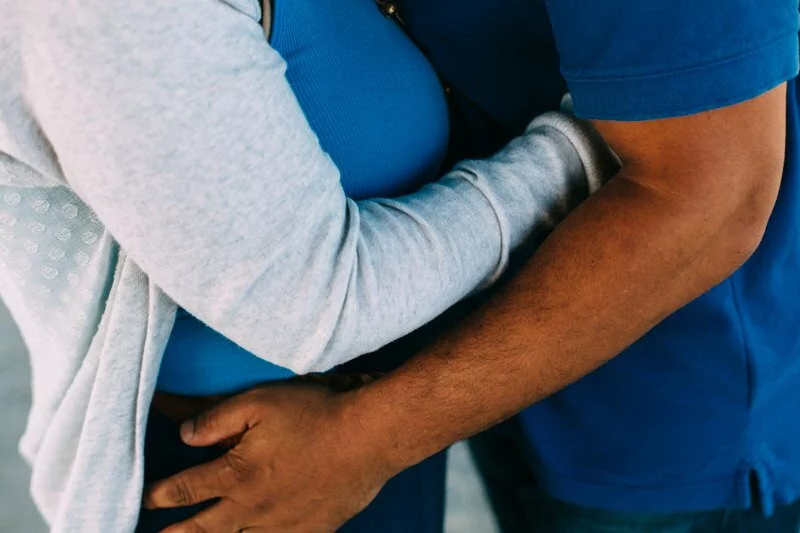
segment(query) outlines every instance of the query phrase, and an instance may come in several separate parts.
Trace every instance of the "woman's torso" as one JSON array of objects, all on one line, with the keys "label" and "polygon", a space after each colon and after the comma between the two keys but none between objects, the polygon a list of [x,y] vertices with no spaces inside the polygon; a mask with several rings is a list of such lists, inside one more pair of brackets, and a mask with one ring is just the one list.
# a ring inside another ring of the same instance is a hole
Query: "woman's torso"
[{"label": "woman's torso", "polygon": [[[383,16],[374,0],[341,0],[337,2],[322,2],[318,0],[276,0],[271,15],[271,45],[286,59],[288,80],[322,146],[340,169],[343,189],[353,199],[396,196],[413,190],[437,177],[446,151],[449,132],[446,102],[441,84],[428,62],[396,24]],[[262,382],[290,377],[291,372],[256,357],[204,325],[183,310],[179,312],[160,370],[158,387],[161,391],[193,396],[226,394],[242,390]]]}]

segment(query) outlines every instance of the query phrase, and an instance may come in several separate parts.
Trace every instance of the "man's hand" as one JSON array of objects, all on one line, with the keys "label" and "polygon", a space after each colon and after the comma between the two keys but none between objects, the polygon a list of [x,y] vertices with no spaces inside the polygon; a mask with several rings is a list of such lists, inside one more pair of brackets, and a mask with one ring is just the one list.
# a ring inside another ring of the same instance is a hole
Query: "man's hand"
[{"label": "man's hand", "polygon": [[237,442],[221,459],[185,471],[149,487],[144,497],[144,507],[149,509],[185,506],[218,498],[217,504],[189,520],[166,529],[164,533],[229,533],[239,531],[301,533],[331,533],[369,504],[393,473],[373,446],[350,409],[352,393],[341,393],[313,382],[264,386],[226,400],[202,415],[183,424],[181,428],[182,439],[191,446],[208,446],[226,442]]}]

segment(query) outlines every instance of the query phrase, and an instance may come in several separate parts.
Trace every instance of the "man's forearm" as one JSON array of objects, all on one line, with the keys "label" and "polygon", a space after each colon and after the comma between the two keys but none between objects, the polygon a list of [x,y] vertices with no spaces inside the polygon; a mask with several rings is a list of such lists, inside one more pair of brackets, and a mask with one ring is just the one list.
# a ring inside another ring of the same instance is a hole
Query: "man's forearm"
[{"label": "man's forearm", "polygon": [[359,391],[353,406],[361,424],[396,469],[412,465],[454,442],[495,424],[582,377],[626,348],[665,317],[718,283],[744,262],[758,245],[777,193],[778,183],[757,184],[750,190],[737,191],[732,197],[716,198],[707,190],[708,199],[681,198],[657,187],[649,174],[657,171],[632,165],[570,216],[536,253],[522,272],[484,307],[392,375]]}]

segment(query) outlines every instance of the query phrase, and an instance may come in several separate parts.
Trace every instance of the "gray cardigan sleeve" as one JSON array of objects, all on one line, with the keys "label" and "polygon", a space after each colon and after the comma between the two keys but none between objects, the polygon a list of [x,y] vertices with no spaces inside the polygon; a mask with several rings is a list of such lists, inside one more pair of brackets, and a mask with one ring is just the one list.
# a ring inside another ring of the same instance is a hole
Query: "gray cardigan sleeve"
[{"label": "gray cardigan sleeve", "polygon": [[491,160],[465,162],[437,182],[401,199],[354,202],[344,196],[336,166],[321,149],[284,77],[285,63],[264,39],[257,3],[251,0],[89,0],[82,2],[51,2],[35,16],[25,44],[28,103],[58,158],[64,179],[95,212],[124,250],[163,292],[211,327],[260,357],[300,373],[324,370],[379,347],[419,327],[501,272],[510,250],[535,231],[548,228],[586,193],[587,168],[593,172],[600,143],[589,141],[578,123],[554,114],[540,121]]}]

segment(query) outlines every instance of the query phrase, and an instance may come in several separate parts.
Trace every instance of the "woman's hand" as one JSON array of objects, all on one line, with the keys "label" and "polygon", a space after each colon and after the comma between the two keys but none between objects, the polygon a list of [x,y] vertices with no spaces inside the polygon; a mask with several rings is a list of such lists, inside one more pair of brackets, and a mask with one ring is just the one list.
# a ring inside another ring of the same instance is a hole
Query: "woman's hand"
[{"label": "woman's hand", "polygon": [[219,502],[211,508],[188,520],[169,527],[164,533],[230,533],[239,531],[301,533],[331,533],[369,504],[394,473],[359,423],[351,408],[353,393],[334,391],[331,387],[309,382],[294,382],[260,387],[226,400],[180,427],[182,439],[191,446],[206,446],[233,442],[237,443],[220,459],[192,468],[149,487],[144,496],[144,507],[149,509],[185,506],[217,498]]}]

